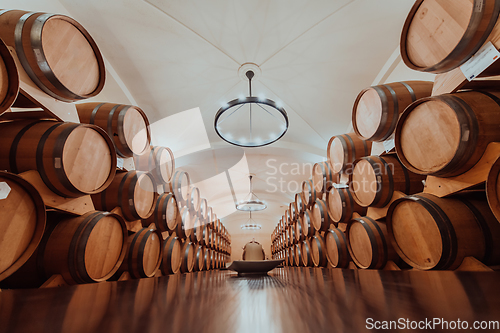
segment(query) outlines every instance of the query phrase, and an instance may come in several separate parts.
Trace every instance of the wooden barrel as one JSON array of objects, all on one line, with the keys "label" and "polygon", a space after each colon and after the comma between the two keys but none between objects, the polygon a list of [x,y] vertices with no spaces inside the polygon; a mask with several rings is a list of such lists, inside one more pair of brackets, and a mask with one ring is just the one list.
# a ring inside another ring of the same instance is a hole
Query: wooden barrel
[{"label": "wooden barrel", "polygon": [[0,170],[5,170],[15,173],[20,173],[30,170],[37,170],[45,184],[55,193],[64,197],[75,197],[99,192],[105,189],[111,182],[115,175],[116,165],[115,150],[109,136],[101,129],[93,125],[47,121],[29,121],[0,122],[0,140],[2,144],[0,148]]},{"label": "wooden barrel", "polygon": [[333,172],[336,173],[344,172],[349,174],[349,169],[351,168],[351,164],[356,160],[362,157],[370,155],[372,143],[361,139],[354,133],[350,133],[346,134],[334,136],[329,140],[327,148],[327,158]]},{"label": "wooden barrel", "polygon": [[358,267],[365,269],[379,269],[384,267],[389,260],[397,261],[398,257],[391,244],[387,236],[387,229],[385,223],[379,222],[368,217],[354,218],[349,225],[347,230],[348,244],[348,248],[352,259]]},{"label": "wooden barrel", "polygon": [[127,232],[124,220],[118,215],[106,212],[92,211],[81,216],[70,218],[64,218],[58,222],[48,238],[43,255],[43,263],[46,276],[60,274],[66,282],[71,284],[80,283],[87,283],[104,281],[111,277],[119,268],[126,254]]},{"label": "wooden barrel", "polygon": [[496,218],[500,221],[500,156],[492,165],[487,177],[486,186],[486,193],[488,202],[491,209]]},{"label": "wooden barrel", "polygon": [[143,221],[143,226],[148,226],[152,223],[154,223],[157,229],[162,232],[171,231],[169,232],[175,231],[179,218],[179,210],[175,196],[171,193],[164,193],[159,195],[157,199],[154,207],[154,211],[150,217]]},{"label": "wooden barrel", "polygon": [[388,205],[393,195],[394,191],[399,191],[408,194],[417,193],[423,191],[423,185],[422,181],[426,177],[414,173],[407,170],[395,156],[387,155],[385,156],[374,156],[364,157],[355,162],[351,182],[351,187],[354,195],[354,199],[361,207],[383,207]]},{"label": "wooden barrel", "polygon": [[122,265],[118,271],[128,271],[132,278],[144,278],[153,277],[159,268],[162,258],[162,237],[159,232],[148,228],[143,228],[133,234],[128,236],[128,249]]},{"label": "wooden barrel", "polygon": [[298,243],[294,245],[294,252],[295,266],[302,266],[304,265],[302,261],[301,243]]},{"label": "wooden barrel", "polygon": [[312,170],[312,180],[315,188],[317,192],[326,193],[331,186],[339,181],[338,173],[334,173],[331,168],[329,162],[320,162],[314,164]]},{"label": "wooden barrel", "polygon": [[307,210],[300,216],[299,221],[300,225],[301,223],[301,230],[303,234],[304,238],[310,237],[314,235],[315,231],[315,229],[312,220],[312,213],[310,210]]},{"label": "wooden barrel", "polygon": [[31,184],[19,176],[6,172],[0,171],[0,230],[2,230],[2,236],[0,239],[0,282],[12,274],[24,264],[32,255],[41,241],[44,232],[46,221],[46,217],[45,206],[39,193]]},{"label": "wooden barrel", "polygon": [[117,173],[110,186],[105,190],[100,193],[92,195],[92,200],[97,210],[110,211],[116,207],[120,207],[123,213],[124,218],[129,221],[148,219],[153,213],[155,208],[156,198],[155,185],[152,176],[144,172],[138,171],[130,171]]},{"label": "wooden barrel", "polygon": [[312,206],[312,205],[316,199],[316,198],[321,196],[321,192],[316,191],[312,180],[307,180],[302,182],[301,187],[301,192],[303,204],[308,208]]},{"label": "wooden barrel", "polygon": [[207,224],[209,222],[208,219],[208,208],[209,208],[207,200],[205,198],[201,198],[200,204],[199,215],[200,219],[202,220],[204,224]]},{"label": "wooden barrel", "polygon": [[326,201],[320,199],[316,199],[316,200],[312,207],[310,212],[311,212],[310,216],[313,226],[316,231],[326,231],[329,227],[331,223],[328,213],[328,206]]},{"label": "wooden barrel", "polygon": [[134,152],[135,156],[134,160],[136,169],[141,171],[150,172],[158,185],[169,183],[172,179],[175,169],[175,159],[172,151],[167,147],[163,147],[157,146],[149,148],[149,145],[146,150],[140,155]]},{"label": "wooden barrel", "polygon": [[217,264],[216,253],[212,248],[210,251],[210,260],[211,266],[209,267],[213,270],[214,269],[216,269]]},{"label": "wooden barrel", "polygon": [[427,193],[410,196],[396,200],[390,207],[387,215],[388,231],[392,242],[397,252],[403,260],[413,267],[424,270],[435,269],[453,269],[458,267],[466,256],[472,256],[488,264],[494,265],[499,263],[500,225],[487,205],[485,200],[471,200],[460,197],[448,198],[440,198]]},{"label": "wooden barrel", "polygon": [[104,88],[105,78],[105,71],[103,59],[95,42],[86,30],[77,22],[71,18],[63,15],[40,13],[33,13],[16,10],[1,10],[0,15],[0,36],[8,46],[14,47],[20,62],[30,78],[40,89],[53,98],[68,102],[84,99],[97,95]]},{"label": "wooden barrel", "polygon": [[193,233],[193,229],[196,218],[189,210],[187,207],[182,207],[180,211],[180,217],[177,225],[176,232],[179,238],[184,239],[191,239]]},{"label": "wooden barrel", "polygon": [[175,274],[179,272],[181,265],[181,255],[182,245],[178,237],[174,234],[173,234],[163,241],[163,253],[162,260],[160,268],[163,275]]},{"label": "wooden barrel", "polygon": [[206,270],[210,270],[212,268],[211,265],[211,249],[207,248],[205,248],[204,255],[204,267]]},{"label": "wooden barrel", "polygon": [[301,219],[302,219],[305,212],[301,214],[300,214],[297,222],[295,225],[295,243],[299,243],[300,242],[304,239],[304,235],[302,231],[302,226]]},{"label": "wooden barrel", "polygon": [[296,232],[295,225],[291,225],[289,228],[288,233],[288,235],[290,242],[289,246],[291,246],[296,242],[296,238],[295,234]]},{"label": "wooden barrel", "polygon": [[500,118],[498,114],[500,110],[500,92],[490,92],[467,91],[458,93],[441,95],[422,99],[410,105],[401,116],[396,129],[395,142],[397,154],[401,161],[409,170],[419,174],[447,177],[459,175],[467,171],[479,161],[489,143],[500,141],[500,132],[496,129],[500,127]]},{"label": "wooden barrel", "polygon": [[287,209],[286,208],[284,215],[284,221],[283,219],[285,227],[289,225],[291,221],[290,214],[289,210]]},{"label": "wooden barrel", "polygon": [[334,267],[339,268],[347,268],[351,259],[349,252],[347,239],[345,233],[339,229],[335,228],[333,229],[329,229],[325,234],[325,238],[327,259],[330,264]]},{"label": "wooden barrel", "polygon": [[317,233],[310,239],[311,251],[311,258],[314,266],[317,267],[324,267],[327,265],[326,250],[324,239],[319,233]]},{"label": "wooden barrel", "polygon": [[19,88],[19,78],[16,65],[14,60],[12,56],[4,42],[0,38],[0,114],[10,108],[15,101],[18,94]]},{"label": "wooden barrel", "polygon": [[303,202],[302,195],[301,193],[296,193],[294,202],[295,204],[295,208],[296,214],[297,216],[305,210],[305,203]]},{"label": "wooden barrel", "polygon": [[189,191],[187,203],[187,207],[189,208],[192,213],[198,215],[201,203],[201,201],[200,192],[197,186],[192,186]]},{"label": "wooden barrel", "polygon": [[[166,157],[161,156],[161,150],[149,149],[151,139],[148,119],[145,113],[137,106],[108,103],[84,103],[75,105],[81,122],[96,125],[105,130],[112,139],[116,149],[117,154],[121,157],[132,157],[135,155],[141,155],[135,162],[137,170],[149,172],[156,168],[158,162],[162,162],[161,159]],[[159,184],[163,184],[161,176],[157,180]]]},{"label": "wooden barrel", "polygon": [[178,170],[173,175],[171,184],[172,188],[172,192],[175,196],[179,204],[184,205],[188,202],[188,196],[190,192],[190,181],[189,174],[186,172]]},{"label": "wooden barrel", "polygon": [[208,248],[212,249],[213,241],[213,230],[209,228],[206,228],[205,235],[205,246]]},{"label": "wooden barrel", "polygon": [[408,81],[404,82],[398,82],[375,86],[370,87],[361,91],[358,95],[354,104],[352,116],[352,121],[355,132],[361,139],[380,142],[386,140],[394,133],[399,116],[406,108],[409,105],[419,99],[430,96],[432,92],[433,82],[423,81]]},{"label": "wooden barrel", "polygon": [[208,232],[206,225],[200,218],[198,218],[194,227],[194,234],[196,238],[196,243],[201,245],[205,246],[206,236],[207,230]]},{"label": "wooden barrel", "polygon": [[195,251],[194,267],[193,270],[196,271],[201,271],[205,268],[204,264],[205,260],[205,251],[203,246],[199,245],[197,245]]},{"label": "wooden barrel", "polygon": [[327,194],[327,200],[328,214],[332,222],[337,222],[347,223],[352,219],[353,213],[357,213],[361,216],[366,215],[367,208],[359,205],[354,199],[350,189],[346,186],[347,187],[337,186],[339,187],[333,186]]},{"label": "wooden barrel", "polygon": [[291,246],[286,250],[288,254],[289,260],[288,266],[295,266],[295,255],[294,246]]},{"label": "wooden barrel", "polygon": [[496,24],[500,10],[499,4],[495,1],[488,1],[446,0],[442,1],[428,0],[417,0],[412,8],[404,24],[401,37],[400,50],[403,61],[409,68],[420,71],[435,73],[443,73],[458,67],[474,55],[480,48],[492,33],[497,33],[499,28]]},{"label": "wooden barrel", "polygon": [[288,206],[289,213],[290,219],[291,222],[295,220],[297,215],[296,210],[295,202],[291,202]]},{"label": "wooden barrel", "polygon": [[196,257],[194,256],[196,255],[195,250],[195,245],[188,240],[184,240],[182,244],[181,257],[181,266],[180,270],[183,274],[184,273],[192,272],[194,268],[195,262]]}]

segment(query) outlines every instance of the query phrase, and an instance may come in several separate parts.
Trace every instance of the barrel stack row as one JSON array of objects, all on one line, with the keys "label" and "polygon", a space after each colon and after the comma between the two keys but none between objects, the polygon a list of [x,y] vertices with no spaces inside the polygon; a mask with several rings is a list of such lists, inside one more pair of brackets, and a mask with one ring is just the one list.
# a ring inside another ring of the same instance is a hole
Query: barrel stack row
[{"label": "barrel stack row", "polygon": [[[164,258],[168,256],[169,260],[163,262],[161,269],[163,274],[169,274],[179,272],[191,272],[195,270],[222,268],[230,261],[231,249],[231,237],[229,233],[205,198],[201,197],[198,187],[191,185],[189,174],[179,170],[174,173],[171,181],[168,185],[172,192],[160,194],[156,202],[154,213],[147,219],[142,221],[143,226],[154,224],[159,231],[163,234],[165,239],[164,248]],[[180,262],[176,259],[180,257]]]},{"label": "barrel stack row", "polygon": [[[347,267],[351,259],[358,268],[382,269],[390,259],[402,267],[408,266],[420,270],[458,268],[466,257],[472,257],[488,266],[500,265],[500,205],[498,185],[500,181],[500,159],[494,159],[484,168],[478,166],[488,146],[500,140],[500,94],[495,89],[471,90],[432,96],[433,82],[406,81],[370,87],[361,91],[354,103],[352,117],[354,133],[332,137],[327,148],[328,161],[316,164],[313,169],[312,179],[303,183],[302,192],[297,194],[271,235],[273,256],[285,259],[288,265],[319,265],[316,261],[308,259],[314,238],[322,237],[326,247],[326,256],[332,267]],[[480,7],[453,1],[434,1],[418,0],[406,20],[401,39],[401,52],[404,62],[412,69],[435,73],[452,71],[465,62],[489,39],[497,46],[499,7],[492,2]],[[486,188],[465,193],[451,192],[444,197],[423,186],[430,176],[444,183],[450,178],[454,181],[482,185],[486,182]],[[393,139],[396,152],[368,157],[372,142],[383,142],[389,145]],[[480,24],[469,24],[466,13],[472,16],[473,10],[482,12],[482,19],[487,29],[479,29]],[[432,34],[424,27],[437,18],[444,23]],[[499,75],[498,66],[494,64],[482,74]],[[447,47],[434,47],[444,41]],[[457,43],[447,43],[451,37]]]},{"label": "barrel stack row", "polygon": [[[83,103],[75,104],[81,123],[63,122],[43,115],[43,119],[33,113],[23,112],[22,107],[34,107],[30,99],[19,93],[19,71],[21,67],[42,93],[62,102],[71,103],[95,96],[103,89],[105,78],[104,63],[96,43],[82,26],[68,16],[3,9],[0,13],[0,87],[0,114],[10,111],[9,107],[17,107],[16,112],[0,120],[0,171],[0,198],[0,229],[4,236],[0,240],[0,279],[2,287],[38,287],[52,277],[60,276],[69,284],[97,282],[120,278],[126,271],[131,278],[151,277],[158,273],[160,266],[163,274],[223,267],[230,253],[230,235],[204,199],[198,198],[201,208],[200,223],[185,226],[191,220],[181,213],[187,204],[178,205],[172,192],[178,188],[173,185],[175,165],[173,153],[167,147],[152,147],[148,120],[145,113],[137,106],[108,103]],[[117,159],[133,158],[136,169],[117,168]],[[190,205],[189,211],[193,217],[200,213]],[[186,229],[177,230],[177,224]],[[189,262],[183,270],[183,261]]]}]

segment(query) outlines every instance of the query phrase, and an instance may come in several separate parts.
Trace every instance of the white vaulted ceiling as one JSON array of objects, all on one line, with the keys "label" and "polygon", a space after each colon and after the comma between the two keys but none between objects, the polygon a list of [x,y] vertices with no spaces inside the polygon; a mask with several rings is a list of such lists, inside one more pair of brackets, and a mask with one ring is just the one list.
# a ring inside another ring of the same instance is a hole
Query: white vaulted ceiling
[{"label": "white vaulted ceiling", "polygon": [[[40,1],[2,0],[3,6],[29,10],[67,13],[81,23],[95,39],[108,63],[108,80],[103,93],[95,99],[126,103],[135,103],[146,112],[153,126],[154,144],[172,147],[177,157],[177,166],[189,172],[193,183],[197,183],[233,235],[244,233],[239,227],[249,218],[247,213],[234,212],[234,198],[242,198],[248,191],[248,172],[255,174],[254,189],[259,197],[268,202],[269,209],[253,216],[263,227],[261,232],[248,233],[248,237],[268,237],[297,189],[296,183],[309,178],[311,164],[326,159],[326,146],[330,137],[350,131],[352,105],[357,94],[376,80],[383,82],[400,62],[397,53],[402,25],[414,1],[410,0],[102,0],[50,0]],[[248,83],[237,74],[240,66],[248,61],[259,65],[262,72],[253,83],[253,92],[283,103],[291,124],[287,133],[279,142],[264,148],[244,149],[231,146],[218,138],[213,127],[214,115],[223,103],[248,93]],[[284,190],[273,191],[281,179]],[[273,173],[283,163],[282,172]],[[300,174],[293,162],[300,164]]]}]

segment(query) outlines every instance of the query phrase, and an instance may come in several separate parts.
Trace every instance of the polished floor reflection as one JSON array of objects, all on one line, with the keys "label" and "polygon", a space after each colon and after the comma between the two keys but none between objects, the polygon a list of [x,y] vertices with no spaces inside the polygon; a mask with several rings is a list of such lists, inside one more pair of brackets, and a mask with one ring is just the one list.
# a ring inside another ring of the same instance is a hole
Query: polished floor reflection
[{"label": "polished floor reflection", "polygon": [[[410,271],[406,272],[304,268],[282,268],[273,270],[268,276],[239,276],[229,271],[214,271],[147,279],[34,290],[3,290],[0,294],[0,332],[162,332],[361,332],[391,324],[399,324],[399,331],[409,331],[408,326],[421,324],[422,331],[455,332],[458,319],[460,328],[464,328],[464,321],[470,329],[475,322],[497,332],[489,322],[500,321],[500,273],[480,272],[430,272]],[[435,326],[423,326],[425,320],[432,321],[434,317],[442,322],[434,322]]]}]

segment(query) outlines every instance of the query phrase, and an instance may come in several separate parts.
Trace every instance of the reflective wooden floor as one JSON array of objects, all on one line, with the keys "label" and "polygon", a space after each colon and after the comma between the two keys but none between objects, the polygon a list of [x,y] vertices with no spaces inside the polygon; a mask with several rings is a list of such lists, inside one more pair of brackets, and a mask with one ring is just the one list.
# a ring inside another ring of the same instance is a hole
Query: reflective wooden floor
[{"label": "reflective wooden floor", "polygon": [[[378,321],[402,319],[412,321],[439,318],[448,321],[467,321],[470,326],[475,321],[500,321],[500,273],[480,272],[403,272],[359,270],[293,268],[274,269],[268,276],[250,276],[238,277],[234,272],[222,271],[203,272],[157,278],[34,290],[3,290],[0,294],[0,332],[163,332],[360,332],[369,331],[366,327],[368,318]],[[420,330],[425,331],[446,332],[442,325],[435,330]]]}]

